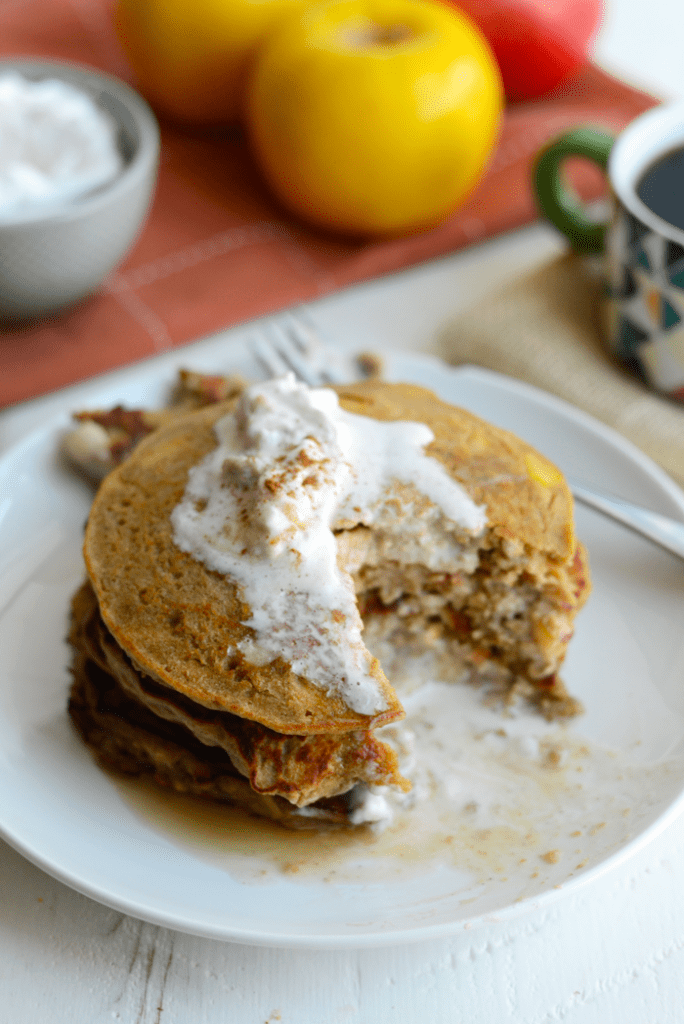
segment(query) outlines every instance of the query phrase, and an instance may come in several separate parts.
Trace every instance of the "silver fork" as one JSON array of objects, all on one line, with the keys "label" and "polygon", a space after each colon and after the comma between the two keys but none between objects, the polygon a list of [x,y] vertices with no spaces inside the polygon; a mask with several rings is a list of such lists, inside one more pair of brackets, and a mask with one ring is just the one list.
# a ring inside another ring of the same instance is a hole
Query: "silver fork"
[{"label": "silver fork", "polygon": [[684,559],[684,524],[668,517],[636,505],[619,498],[606,495],[595,491],[569,478],[568,483],[575,498],[582,503],[624,525],[668,551]]},{"label": "silver fork", "polygon": [[[289,371],[309,386],[321,386],[348,382],[361,376],[358,365],[352,357],[346,359],[322,343],[313,324],[302,313],[290,314],[270,322],[264,334],[252,338],[251,349],[259,362],[269,376],[280,376]],[[575,498],[583,504],[625,526],[684,560],[684,524],[619,498],[600,493],[568,478],[568,483]]]},{"label": "silver fork", "polygon": [[352,359],[344,357],[322,343],[314,326],[306,314],[299,312],[286,314],[268,323],[263,333],[254,336],[251,340],[252,353],[269,376],[277,377],[291,371],[302,381],[312,387],[345,383],[358,376],[358,364]]}]

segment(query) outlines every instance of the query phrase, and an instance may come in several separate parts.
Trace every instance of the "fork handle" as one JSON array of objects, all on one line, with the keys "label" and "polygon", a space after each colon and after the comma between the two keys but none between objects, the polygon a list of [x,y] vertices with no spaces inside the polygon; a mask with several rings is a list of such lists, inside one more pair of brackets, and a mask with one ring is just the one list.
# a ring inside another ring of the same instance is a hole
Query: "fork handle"
[{"label": "fork handle", "polygon": [[649,539],[668,551],[684,559],[684,524],[670,518],[635,505],[626,501],[597,493],[588,488],[573,481],[568,481],[574,497],[584,504],[603,513]]}]

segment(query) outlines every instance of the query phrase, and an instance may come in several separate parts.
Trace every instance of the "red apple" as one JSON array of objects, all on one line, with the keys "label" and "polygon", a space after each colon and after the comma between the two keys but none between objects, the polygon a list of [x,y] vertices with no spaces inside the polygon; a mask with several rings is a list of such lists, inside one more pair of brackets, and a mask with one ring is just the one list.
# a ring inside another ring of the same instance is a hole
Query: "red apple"
[{"label": "red apple", "polygon": [[506,95],[511,100],[533,99],[549,91],[567,76],[586,62],[590,43],[600,24],[602,13],[602,0],[447,0],[470,16],[480,28],[493,50],[499,65]]}]

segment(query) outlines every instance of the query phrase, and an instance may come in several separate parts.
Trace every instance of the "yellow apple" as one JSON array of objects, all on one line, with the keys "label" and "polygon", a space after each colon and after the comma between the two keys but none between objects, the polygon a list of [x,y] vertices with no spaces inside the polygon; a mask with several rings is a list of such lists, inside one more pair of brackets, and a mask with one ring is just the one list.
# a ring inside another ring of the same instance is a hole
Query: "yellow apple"
[{"label": "yellow apple", "polygon": [[176,120],[189,123],[210,124],[231,123],[239,118],[244,78],[257,46],[283,15],[303,7],[303,0],[159,0],[116,0],[115,22],[120,39],[128,55],[137,79],[137,86],[155,108]]},{"label": "yellow apple", "polygon": [[315,224],[352,234],[395,234],[418,230],[442,221],[463,201],[481,176],[496,140],[502,105],[502,89],[497,66],[488,45],[474,23],[450,6],[431,0],[336,0],[304,9],[280,22],[259,49],[247,86],[246,116],[255,155],[269,184],[286,207]]}]

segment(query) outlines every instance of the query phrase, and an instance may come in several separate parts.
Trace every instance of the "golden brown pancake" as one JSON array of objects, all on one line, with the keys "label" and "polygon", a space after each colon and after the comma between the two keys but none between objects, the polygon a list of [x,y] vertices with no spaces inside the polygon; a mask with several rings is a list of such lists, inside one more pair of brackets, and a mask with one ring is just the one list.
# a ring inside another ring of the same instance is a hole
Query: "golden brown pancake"
[{"label": "golden brown pancake", "polygon": [[283,658],[260,668],[248,664],[240,653],[229,659],[225,652],[253,632],[243,623],[251,616],[236,584],[179,549],[174,542],[170,515],[183,496],[189,469],[216,445],[212,425],[234,405],[216,405],[189,415],[149,436],[120,467],[106,477],[96,496],[88,522],[84,550],[87,569],[97,595],[101,614],[113,636],[141,670],[205,706],[255,720],[281,733],[305,734],[368,729],[403,716],[401,706],[377,662],[372,669],[387,702],[387,709],[371,717],[352,711],[339,696],[326,694],[315,683],[294,674]]},{"label": "golden brown pancake", "polygon": [[386,421],[408,420],[426,423],[436,437],[426,450],[427,454],[439,460],[451,477],[462,484],[476,504],[486,504],[489,527],[495,533],[505,537],[514,537],[533,549],[565,561],[572,556],[575,545],[573,519],[573,499],[567,484],[559,470],[536,450],[512,433],[497,427],[464,410],[441,401],[433,392],[415,385],[368,381],[336,388],[342,406],[346,411]]},{"label": "golden brown pancake", "polygon": [[368,732],[358,731],[300,736],[279,734],[258,723],[228,713],[209,709],[139,673],[109,633],[100,617],[94,593],[89,583],[85,583],[74,596],[72,607],[72,623],[69,640],[79,656],[77,675],[82,684],[85,677],[104,683],[103,674],[109,677],[105,685],[136,711],[137,725],[144,709],[144,721],[181,727],[177,732],[196,752],[201,749],[205,760],[218,753],[220,763],[228,763],[240,776],[247,778],[254,793],[285,798],[296,806],[305,806],[326,797],[347,791],[358,783],[393,784],[408,789],[408,783],[400,776],[395,752]]},{"label": "golden brown pancake", "polygon": [[[189,470],[217,445],[213,424],[235,408],[234,398],[178,417],[145,438],[127,459],[104,479],[93,504],[83,544],[89,582],[75,599],[71,640],[76,650],[71,713],[86,742],[108,763],[155,774],[166,786],[230,799],[279,820],[292,815],[281,807],[320,806],[331,821],[345,818],[343,795],[360,782],[405,786],[392,751],[372,731],[403,716],[402,705],[376,658],[371,665],[387,707],[375,715],[362,715],[293,670],[283,656],[266,665],[251,664],[235,647],[254,633],[246,624],[252,615],[237,583],[176,547],[170,516],[184,495]],[[430,427],[435,437],[427,450],[479,505],[487,506],[487,527],[478,537],[453,527],[464,554],[448,573],[409,561],[399,542],[353,520],[335,525],[339,565],[352,576],[368,637],[397,649],[436,645],[453,668],[454,680],[466,674],[491,684],[506,698],[521,695],[536,702],[547,715],[573,715],[580,709],[558,677],[576,615],[590,588],[585,552],[574,536],[572,496],[560,472],[527,443],[416,386],[369,381],[337,388],[341,406],[349,412],[381,420],[418,421]],[[397,483],[395,500],[415,516],[422,513],[421,501]]]},{"label": "golden brown pancake", "polygon": [[[300,734],[369,729],[402,716],[401,706],[378,664],[373,670],[387,703],[387,710],[371,717],[350,710],[339,696],[324,693],[314,682],[295,675],[282,657],[267,666],[251,666],[240,653],[228,659],[225,652],[252,633],[245,624],[250,614],[234,581],[210,569],[174,544],[170,516],[183,494],[189,469],[216,445],[213,424],[234,407],[228,402],[183,417],[145,439],[128,459],[105,479],[96,497],[89,520],[84,549],[87,568],[107,628],[140,670],[203,705],[260,722],[278,732]],[[571,495],[560,473],[538,453],[517,438],[439,400],[428,391],[414,386],[369,382],[339,389],[341,404],[346,410],[385,420],[420,420],[432,429],[436,437],[428,450],[477,502],[486,504],[490,526],[483,542],[477,542],[484,552],[494,552],[507,542],[519,549],[528,577],[537,579],[551,594],[554,573],[566,604],[579,605],[568,591],[568,570],[575,552]]]},{"label": "golden brown pancake", "polygon": [[304,813],[283,797],[256,792],[247,780],[239,774],[223,751],[202,745],[180,727],[170,727],[127,697],[114,679],[83,654],[76,653],[72,667],[74,681],[71,689],[69,710],[72,720],[83,740],[103,767],[128,775],[151,776],[158,785],[186,794],[235,805],[258,816],[271,819],[290,828],[310,829],[331,824],[347,824],[351,809],[350,793],[317,801]]}]

